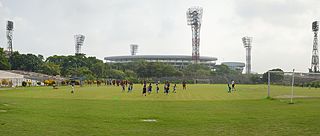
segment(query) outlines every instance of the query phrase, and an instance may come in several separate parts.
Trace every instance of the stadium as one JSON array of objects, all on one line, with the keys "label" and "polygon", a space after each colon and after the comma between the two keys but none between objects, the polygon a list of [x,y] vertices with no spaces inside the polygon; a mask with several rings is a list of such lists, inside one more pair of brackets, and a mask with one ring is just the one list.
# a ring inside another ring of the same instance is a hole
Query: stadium
[{"label": "stadium", "polygon": [[[125,63],[132,62],[140,60],[144,60],[148,62],[160,62],[168,64],[173,66],[176,68],[182,69],[191,64],[192,64],[192,56],[182,55],[133,55],[129,56],[113,56],[103,58],[105,59],[107,63]],[[200,64],[203,64],[207,66],[212,69],[213,69],[216,64],[217,58],[214,57],[202,56],[200,58]]]},{"label": "stadium", "polygon": [[222,62],[221,64],[228,66],[231,70],[234,70],[240,73],[242,73],[245,66],[245,63],[239,62]]},{"label": "stadium", "polygon": [[[255,13],[252,17],[257,18],[272,15],[271,19],[289,19],[286,23],[307,21],[319,12],[314,10],[320,3],[296,2],[255,2],[245,6],[238,2],[197,2],[209,11],[204,17],[212,18],[203,24],[216,25],[214,27],[204,27],[206,38],[213,38],[214,42],[207,39],[203,45],[221,46],[222,53],[216,48],[206,50],[219,52],[223,57],[213,53],[208,56],[200,56],[200,31],[203,8],[198,6],[187,8],[187,25],[191,27],[192,35],[192,54],[181,55],[180,49],[186,47],[184,42],[175,42],[179,40],[187,40],[179,24],[179,11],[184,11],[185,6],[193,3],[197,0],[185,2],[158,2],[124,0],[119,2],[114,1],[83,3],[78,1],[63,3],[36,0],[31,3],[22,1],[8,2],[0,0],[0,7],[18,14],[24,20],[31,16],[40,19],[23,23],[12,14],[6,13],[0,19],[12,18],[17,20],[19,35],[26,35],[26,39],[15,42],[13,34],[15,28],[12,21],[8,21],[6,27],[7,49],[0,48],[0,136],[86,136],[90,135],[101,136],[109,135],[116,136],[212,136],[231,136],[284,136],[320,136],[320,117],[320,79],[318,41],[319,21],[312,22],[313,48],[311,66],[308,73],[299,72],[298,64],[286,63],[297,59],[293,58],[270,62],[270,57],[266,57],[253,64],[263,71],[278,65],[274,63],[286,66],[291,71],[285,71],[278,67],[259,73],[251,72],[251,51],[253,38],[249,36],[242,37],[243,46],[246,50],[246,62],[233,62],[241,60],[241,53],[237,47],[224,45],[238,45],[236,41],[240,42],[239,34],[250,33],[257,36],[257,47],[271,46],[268,54],[278,45],[292,44],[287,37],[280,36],[298,28],[288,27],[279,31],[279,35],[270,36],[270,32],[276,33],[277,30],[264,33],[254,33],[264,31],[266,27],[270,29],[283,26],[283,21],[274,21],[267,24],[250,20],[238,14],[249,10]],[[50,49],[57,49],[68,44],[64,37],[76,31],[83,31],[87,35],[75,34],[75,55],[64,54],[67,49],[59,55],[44,56],[31,53],[25,54],[13,50],[12,42],[25,46],[32,51],[41,45]],[[104,56],[104,61],[94,56],[86,56],[85,52],[81,52],[82,46],[90,45],[91,53],[107,53],[100,45],[104,45],[109,52],[118,53],[122,49],[121,44],[129,40],[141,42],[150,47],[148,51],[158,53],[145,55],[137,54],[138,44],[130,44],[131,55],[125,54],[117,56]],[[164,45],[179,47],[178,50],[170,47],[168,52],[175,51],[170,55],[161,55],[158,47]],[[230,17],[225,18],[225,12],[237,11],[227,15],[244,21],[231,22],[234,26],[230,27]],[[264,42],[276,36],[283,40],[280,44]],[[281,51],[297,56],[299,51],[290,49]],[[60,6],[58,16],[51,18],[46,17],[56,13],[55,7]],[[40,23],[41,27],[28,26],[45,19],[45,23]],[[86,19],[74,18],[74,12],[67,11],[76,11],[77,15]],[[40,32],[35,35],[28,35],[31,31]],[[56,28],[52,31],[52,25],[64,26]],[[278,15],[273,13],[275,8],[277,12],[285,12]],[[264,48],[258,48],[252,51],[263,51]],[[292,14],[285,11],[298,10]],[[297,30],[304,30],[301,24]],[[305,58],[299,55],[299,62]],[[226,60],[233,57],[239,60]],[[264,6],[262,13],[258,8]],[[210,28],[217,28],[222,26],[220,30]],[[53,44],[47,44],[51,39]],[[298,13],[294,18],[290,17]],[[85,42],[86,36],[89,42]]]}]

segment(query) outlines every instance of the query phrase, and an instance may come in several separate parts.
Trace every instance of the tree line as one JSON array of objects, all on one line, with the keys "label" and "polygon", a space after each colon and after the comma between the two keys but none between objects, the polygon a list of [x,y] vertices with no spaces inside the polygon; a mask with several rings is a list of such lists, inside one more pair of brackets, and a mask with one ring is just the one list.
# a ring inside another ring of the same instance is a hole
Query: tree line
[{"label": "tree line", "polygon": [[3,48],[0,48],[0,69],[5,70],[20,70],[32,72],[36,72],[54,76],[56,75],[60,75],[64,77],[82,77],[89,80],[110,78],[117,79],[131,79],[159,77],[182,77],[186,76],[191,77],[204,77],[227,74],[240,74],[230,69],[227,66],[223,65],[216,66],[215,71],[206,66],[200,65],[192,64],[183,69],[179,69],[167,64],[158,62],[148,62],[141,60],[136,61],[127,63],[105,63],[101,60],[95,57],[88,57],[84,54],[70,55],[66,56],[60,55],[56,55],[50,56],[45,59],[43,55],[27,54],[22,54],[17,51],[13,52],[11,56],[7,58]]}]

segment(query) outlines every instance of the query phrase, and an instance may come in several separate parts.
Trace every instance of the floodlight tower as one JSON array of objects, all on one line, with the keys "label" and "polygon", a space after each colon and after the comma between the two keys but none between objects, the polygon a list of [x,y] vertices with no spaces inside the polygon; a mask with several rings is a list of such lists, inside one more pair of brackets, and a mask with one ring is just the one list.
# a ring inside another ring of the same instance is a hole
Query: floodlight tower
[{"label": "floodlight tower", "polygon": [[7,21],[6,31],[7,30],[6,32],[7,40],[8,47],[7,45],[7,50],[8,56],[12,56],[11,55],[13,51],[12,42],[13,34],[13,30],[14,26],[13,25],[13,21]]},{"label": "floodlight tower", "polygon": [[203,8],[199,7],[192,7],[188,9],[186,13],[187,17],[187,24],[191,26],[192,32],[192,57],[193,63],[199,63],[200,59],[199,47],[200,45],[200,31],[202,19],[203,12]]},{"label": "floodlight tower", "polygon": [[130,47],[130,51],[132,56],[136,55],[138,50],[138,45],[136,44],[131,44]]},{"label": "floodlight tower", "polygon": [[312,53],[311,68],[310,67],[309,72],[319,73],[319,62],[318,47],[318,37],[319,23],[318,21],[314,21],[312,24],[312,30],[314,33],[313,49]]},{"label": "floodlight tower", "polygon": [[252,41],[252,37],[249,37],[247,36],[242,38],[243,44],[246,49],[246,74],[250,74],[251,72],[251,50],[252,46],[251,45]]},{"label": "floodlight tower", "polygon": [[85,39],[85,36],[80,34],[79,34],[74,36],[75,38],[75,53],[76,55],[81,53],[81,45],[82,47]]}]

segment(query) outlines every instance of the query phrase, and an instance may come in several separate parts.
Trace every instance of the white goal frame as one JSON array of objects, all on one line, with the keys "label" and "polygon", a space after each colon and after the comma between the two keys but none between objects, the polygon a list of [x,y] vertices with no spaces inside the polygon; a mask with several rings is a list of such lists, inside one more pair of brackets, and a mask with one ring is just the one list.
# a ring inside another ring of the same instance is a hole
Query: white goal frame
[{"label": "white goal frame", "polygon": [[295,72],[295,69],[293,69],[292,72],[276,71],[270,71],[270,70],[267,72],[268,76],[268,83],[267,94],[267,98],[271,98],[270,93],[270,87],[271,83],[270,78],[270,76],[271,78],[270,73],[283,73],[283,74],[287,73],[292,75],[291,84],[291,94],[290,103],[293,103],[294,94],[294,90],[295,76],[297,74],[309,76],[307,75],[315,75],[319,76],[319,80],[320,78],[320,73],[307,73],[299,72]]}]

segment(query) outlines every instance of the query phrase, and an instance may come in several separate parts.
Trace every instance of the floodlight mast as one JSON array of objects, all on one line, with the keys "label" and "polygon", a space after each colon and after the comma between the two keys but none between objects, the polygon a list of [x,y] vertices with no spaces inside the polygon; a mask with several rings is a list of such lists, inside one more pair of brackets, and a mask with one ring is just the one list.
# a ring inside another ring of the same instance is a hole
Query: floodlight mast
[{"label": "floodlight mast", "polygon": [[252,37],[251,37],[245,36],[247,37],[243,37],[242,39],[244,47],[246,50],[246,74],[250,74],[251,72],[251,50],[252,46],[251,45],[252,41]]},{"label": "floodlight mast", "polygon": [[188,9],[186,14],[187,16],[187,24],[191,26],[192,32],[192,56],[193,64],[194,62],[196,64],[200,62],[200,55],[199,51],[200,41],[200,30],[202,21],[203,9],[204,8],[198,7],[192,7]]},{"label": "floodlight mast", "polygon": [[85,39],[85,36],[80,34],[79,34],[74,36],[75,38],[75,55],[80,54],[81,54],[81,45],[82,47]]},{"label": "floodlight mast", "polygon": [[12,42],[13,34],[13,30],[14,26],[13,25],[13,21],[7,21],[6,31],[7,41],[8,46],[7,44],[7,50],[8,56],[11,56],[13,52]]},{"label": "floodlight mast", "polygon": [[314,33],[313,49],[312,53],[311,68],[310,67],[309,72],[315,73],[319,73],[320,72],[319,69],[319,61],[318,46],[318,37],[319,23],[318,21],[314,21],[312,24],[312,30]]},{"label": "floodlight mast", "polygon": [[131,44],[130,47],[130,52],[132,56],[136,55],[138,50],[138,45],[136,44]]}]

